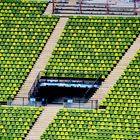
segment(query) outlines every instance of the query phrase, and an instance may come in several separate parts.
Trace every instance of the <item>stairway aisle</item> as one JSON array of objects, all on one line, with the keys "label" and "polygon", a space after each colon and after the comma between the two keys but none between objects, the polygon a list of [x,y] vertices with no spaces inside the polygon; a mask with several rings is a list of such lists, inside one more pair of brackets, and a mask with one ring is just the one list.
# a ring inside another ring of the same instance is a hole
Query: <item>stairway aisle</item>
[{"label": "stairway aisle", "polygon": [[140,48],[140,34],[138,37],[128,50],[122,58],[118,63],[116,66],[105,80],[100,87],[96,92],[90,99],[91,100],[97,100],[99,101],[99,105],[100,103],[105,97],[110,90],[120,77],[121,75],[128,65],[133,58],[134,56]]},{"label": "stairway aisle", "polygon": [[45,11],[43,15],[51,15],[53,12],[53,3],[49,3],[48,6],[47,6]]},{"label": "stairway aisle", "polygon": [[61,106],[57,105],[49,105],[45,107],[44,108],[44,109],[42,113],[35,123],[31,130],[29,132],[25,139],[26,140],[39,140],[41,135],[42,135],[45,130],[54,118],[59,110],[60,109],[63,107],[60,105]]},{"label": "stairway aisle", "polygon": [[[28,98],[28,94],[34,83],[34,82],[36,79],[40,71],[44,70],[47,63],[52,53],[54,48],[58,41],[61,34],[62,33],[68,19],[69,18],[60,18],[55,28],[47,42],[42,52],[36,62],[28,76],[26,80],[23,84],[19,92],[16,96],[15,100],[13,100],[12,104],[19,104],[17,105],[21,104],[21,98],[20,100],[17,98],[22,97]],[[27,102],[29,101],[24,101]]]}]

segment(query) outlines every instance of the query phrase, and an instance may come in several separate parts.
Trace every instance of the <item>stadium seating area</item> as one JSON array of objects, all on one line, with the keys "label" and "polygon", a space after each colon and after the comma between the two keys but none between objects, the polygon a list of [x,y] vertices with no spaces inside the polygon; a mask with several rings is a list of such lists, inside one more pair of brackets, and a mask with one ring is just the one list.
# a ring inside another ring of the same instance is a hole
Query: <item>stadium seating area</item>
[{"label": "stadium seating area", "polygon": [[0,106],[0,139],[3,140],[24,140],[25,137],[30,129],[33,125],[36,120],[42,111],[42,108],[28,107],[16,107]]},{"label": "stadium seating area", "polygon": [[35,1],[27,0],[1,0],[0,5],[1,14],[3,15],[14,14],[14,15],[25,14],[25,15],[28,14],[43,14],[43,13],[46,8],[48,4],[48,1],[43,1],[33,0]]},{"label": "stadium seating area", "polygon": [[6,102],[8,98],[9,99],[12,98],[16,95],[20,88],[33,66],[43,48],[45,44],[47,39],[48,39],[56,25],[59,18],[60,17],[54,16],[43,16],[41,15],[47,5],[47,2],[12,2],[0,2],[0,102]]},{"label": "stadium seating area", "polygon": [[78,78],[97,78],[99,74],[102,74],[102,79],[105,79],[106,77],[121,58],[139,34],[140,28],[140,17],[125,17],[93,16],[73,16],[70,17],[66,26],[60,38],[46,67],[46,77],[55,77]]},{"label": "stadium seating area", "polygon": [[[0,3],[0,140],[24,140],[44,108],[16,106],[3,106],[2,104],[10,99],[14,99],[15,95],[17,94],[43,49],[46,42],[51,35],[60,17],[52,15],[42,15],[48,4],[48,0],[1,0]],[[45,76],[51,78],[88,78],[97,79],[100,73],[102,80],[104,80],[133,43],[140,33],[140,17],[138,16],[133,17],[101,16],[73,16],[69,18],[64,30],[55,48],[47,65],[46,64]],[[92,110],[74,109],[68,109],[64,108],[59,111],[53,120],[46,129],[43,134],[38,134],[41,140],[140,140],[140,48],[137,53],[126,69],[122,74],[119,79],[113,87],[108,93],[105,99],[101,102],[100,107],[105,109]],[[39,123],[45,123],[44,119],[49,122],[48,119],[52,120],[52,117],[55,113],[55,105],[50,108],[46,108],[47,112],[42,115],[50,114],[46,118],[43,116],[41,121],[36,125],[41,131],[42,127]]]},{"label": "stadium seating area", "polygon": [[84,110],[64,109],[60,110],[54,120],[49,126],[41,137],[42,140],[62,139],[79,140],[95,139],[98,140],[139,140],[140,138],[140,95],[139,97],[140,91],[140,78],[139,80],[140,74],[140,68],[139,70],[140,62],[140,49],[127,68],[121,76],[120,78],[108,94],[106,98],[101,104],[102,106],[106,106],[106,110]]}]

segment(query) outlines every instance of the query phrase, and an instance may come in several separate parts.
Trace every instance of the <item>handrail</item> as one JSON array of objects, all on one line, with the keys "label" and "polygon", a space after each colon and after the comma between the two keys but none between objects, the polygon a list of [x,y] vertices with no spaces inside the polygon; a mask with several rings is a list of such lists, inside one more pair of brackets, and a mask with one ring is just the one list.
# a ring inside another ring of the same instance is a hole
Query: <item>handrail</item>
[{"label": "handrail", "polygon": [[71,102],[64,102],[63,104],[65,109],[66,108],[71,108],[76,109],[74,108],[81,109],[94,109],[98,110],[99,105],[98,104],[98,100],[74,100]]},{"label": "handrail", "polygon": [[[25,102],[29,100],[29,98],[27,97],[16,97],[13,99],[10,99],[7,101],[7,105],[11,106],[14,105],[27,106],[27,102]],[[13,101],[15,100],[20,100],[20,103],[18,104],[13,104]],[[26,103],[26,104],[25,105],[25,103]]]},{"label": "handrail", "polygon": [[[83,99],[90,90],[91,89],[93,88],[91,87],[89,88],[88,88],[83,97]],[[99,74],[98,78],[94,81],[93,85],[96,84],[97,80],[98,81],[102,74]]]},{"label": "handrail", "polygon": [[41,76],[41,72],[40,71],[37,75],[35,80],[29,92],[28,93],[28,98],[31,96],[35,89],[38,83]]},{"label": "handrail", "polygon": [[[9,99],[7,102],[7,104],[0,104],[2,105],[15,106],[29,106],[40,107],[41,106],[41,102],[39,101],[34,100],[34,101],[30,99],[30,101],[28,97],[16,97],[13,99]],[[12,102],[15,101],[16,100],[16,102]]]}]

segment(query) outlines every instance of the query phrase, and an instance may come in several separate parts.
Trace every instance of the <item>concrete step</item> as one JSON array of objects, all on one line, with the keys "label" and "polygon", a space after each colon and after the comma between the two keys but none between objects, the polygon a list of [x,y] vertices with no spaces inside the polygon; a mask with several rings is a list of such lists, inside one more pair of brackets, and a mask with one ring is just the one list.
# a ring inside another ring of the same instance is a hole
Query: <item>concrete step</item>
[{"label": "concrete step", "polygon": [[29,132],[25,139],[26,140],[39,140],[41,135],[42,135],[45,130],[54,118],[59,110],[60,109],[64,106],[52,105],[53,106],[49,105],[45,107],[44,108],[44,109],[42,113],[39,118],[38,118],[36,122],[32,128]]},{"label": "concrete step", "polygon": [[44,11],[43,15],[47,15],[52,14],[53,10],[53,4],[51,3],[50,2],[46,8],[45,13]]}]

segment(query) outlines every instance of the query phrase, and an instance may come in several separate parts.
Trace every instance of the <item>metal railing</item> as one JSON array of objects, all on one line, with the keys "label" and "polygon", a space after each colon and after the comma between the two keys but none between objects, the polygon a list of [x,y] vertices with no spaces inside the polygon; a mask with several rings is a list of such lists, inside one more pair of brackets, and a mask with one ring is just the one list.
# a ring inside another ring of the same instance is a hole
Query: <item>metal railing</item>
[{"label": "metal railing", "polygon": [[15,97],[14,100],[10,99],[7,101],[7,105],[10,106],[32,106],[37,107],[41,106],[41,102],[36,101],[34,98],[22,97]]},{"label": "metal railing", "polygon": [[66,101],[65,101],[63,105],[64,105],[64,108],[71,108],[76,109],[74,108],[81,109],[96,109],[97,110],[99,105],[98,104],[98,100],[87,100],[89,101],[85,100],[68,100]]},{"label": "metal railing", "polygon": [[33,93],[35,91],[35,87],[36,88],[41,76],[41,72],[43,71],[40,71],[36,77],[36,78],[29,92],[28,93],[28,97],[30,97]]},{"label": "metal railing", "polygon": [[[131,7],[131,8],[134,14],[134,15],[138,15],[138,2],[140,2],[140,0],[133,0],[133,5],[135,6]],[[106,14],[111,14],[109,12],[112,10],[110,9],[111,7],[110,8],[111,4],[110,5],[109,0],[106,0],[105,6],[106,8]],[[80,0],[79,4],[80,14],[83,14],[83,0]],[[112,6],[112,8],[113,8],[113,7]],[[119,8],[119,7],[118,6],[118,8]],[[128,8],[129,8],[129,7],[128,6]],[[123,11],[123,10],[122,9],[122,11]]]},{"label": "metal railing", "polygon": [[91,90],[101,77],[102,75],[103,74],[99,74],[98,78],[94,81],[93,86],[93,87],[89,88],[88,88],[83,97],[85,97],[89,92]]}]

